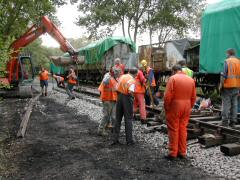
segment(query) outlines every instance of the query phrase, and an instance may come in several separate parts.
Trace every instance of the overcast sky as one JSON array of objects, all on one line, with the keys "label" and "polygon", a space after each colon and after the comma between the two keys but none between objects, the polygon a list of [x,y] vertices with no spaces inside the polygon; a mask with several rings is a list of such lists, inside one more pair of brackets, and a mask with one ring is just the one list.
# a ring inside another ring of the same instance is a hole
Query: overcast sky
[{"label": "overcast sky", "polygon": [[[86,33],[85,29],[80,27],[76,25],[75,24],[77,18],[79,13],[77,10],[77,5],[71,5],[70,3],[67,5],[65,5],[57,9],[57,16],[61,23],[61,27],[59,27],[59,28],[63,35],[67,38],[78,38],[82,36]],[[59,44],[50,36],[46,34],[41,37],[43,41],[43,43],[41,43],[45,46],[52,47],[59,47]],[[140,44],[148,44],[149,42],[150,41],[144,42],[147,41],[143,39],[141,40],[139,39],[137,43]],[[221,0],[207,0],[207,3],[212,3],[220,1]],[[121,36],[122,35],[121,31],[120,34],[117,32],[113,35],[119,35]]]}]

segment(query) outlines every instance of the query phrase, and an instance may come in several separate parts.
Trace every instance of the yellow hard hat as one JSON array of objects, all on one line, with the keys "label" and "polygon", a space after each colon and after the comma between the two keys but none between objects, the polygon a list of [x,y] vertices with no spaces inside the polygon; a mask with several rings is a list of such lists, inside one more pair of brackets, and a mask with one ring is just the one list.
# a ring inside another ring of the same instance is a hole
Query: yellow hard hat
[{"label": "yellow hard hat", "polygon": [[141,64],[144,68],[145,67],[147,66],[147,62],[144,58],[141,62]]}]

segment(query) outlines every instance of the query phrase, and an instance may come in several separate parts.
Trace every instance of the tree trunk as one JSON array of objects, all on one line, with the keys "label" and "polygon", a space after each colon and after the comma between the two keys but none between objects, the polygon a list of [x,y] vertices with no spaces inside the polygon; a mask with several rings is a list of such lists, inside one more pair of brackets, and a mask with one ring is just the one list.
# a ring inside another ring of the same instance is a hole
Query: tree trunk
[{"label": "tree trunk", "polygon": [[125,36],[125,25],[124,20],[125,20],[123,16],[122,23],[121,22],[122,26],[122,31],[124,38]]}]

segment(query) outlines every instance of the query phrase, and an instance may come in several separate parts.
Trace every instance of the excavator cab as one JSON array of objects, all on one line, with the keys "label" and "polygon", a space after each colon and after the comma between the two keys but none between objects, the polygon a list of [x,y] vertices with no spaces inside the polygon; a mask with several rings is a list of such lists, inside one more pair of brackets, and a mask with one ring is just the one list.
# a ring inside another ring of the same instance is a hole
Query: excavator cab
[{"label": "excavator cab", "polygon": [[32,59],[30,55],[21,54],[18,59],[20,68],[18,76],[19,78],[19,93],[20,97],[31,97],[32,95],[32,83],[34,79],[34,73]]},{"label": "excavator cab", "polygon": [[34,72],[33,68],[32,59],[30,55],[20,55],[19,58],[19,64],[20,68],[19,75],[19,80],[20,84],[22,84],[31,83],[34,79]]}]

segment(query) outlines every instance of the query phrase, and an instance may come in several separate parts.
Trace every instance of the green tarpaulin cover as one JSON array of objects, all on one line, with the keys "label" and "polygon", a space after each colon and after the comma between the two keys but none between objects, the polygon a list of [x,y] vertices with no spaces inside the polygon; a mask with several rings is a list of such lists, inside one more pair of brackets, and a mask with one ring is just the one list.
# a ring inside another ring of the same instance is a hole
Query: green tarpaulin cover
[{"label": "green tarpaulin cover", "polygon": [[237,53],[238,58],[240,54],[240,0],[223,0],[217,3],[209,5],[204,12],[202,16],[201,27],[201,32],[200,55],[200,71],[204,72],[213,73],[220,73],[223,69],[224,60],[226,59],[226,50],[230,48],[234,48]]},{"label": "green tarpaulin cover", "polygon": [[64,67],[55,66],[54,63],[51,62],[50,65],[50,72],[54,73],[55,74],[64,74],[65,70]]},{"label": "green tarpaulin cover", "polygon": [[[134,42],[129,39],[131,38],[123,37],[108,37],[108,38],[100,40],[96,42],[91,43],[88,45],[78,50],[80,56],[85,56],[85,64],[94,64],[102,60],[105,53],[107,51],[116,45],[122,43],[129,44],[131,48],[135,53],[136,49],[136,46]],[[63,55],[65,56],[65,57],[70,55],[67,54],[69,53]]]}]

